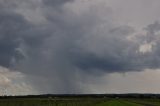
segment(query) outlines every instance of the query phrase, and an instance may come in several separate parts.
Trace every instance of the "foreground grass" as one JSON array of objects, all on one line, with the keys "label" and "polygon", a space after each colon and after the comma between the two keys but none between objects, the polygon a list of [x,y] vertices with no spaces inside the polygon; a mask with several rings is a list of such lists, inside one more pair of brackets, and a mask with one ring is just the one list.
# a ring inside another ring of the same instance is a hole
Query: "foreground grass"
[{"label": "foreground grass", "polygon": [[50,98],[42,99],[35,98],[29,99],[19,98],[14,98],[10,99],[0,99],[0,106],[160,106],[160,99],[111,99],[107,98],[103,99],[104,98],[99,99],[95,98],[64,98],[54,99]]},{"label": "foreground grass", "polygon": [[84,98],[86,99],[4,99],[0,100],[0,106],[94,106],[94,105],[99,103],[103,101],[99,99],[90,99]]},{"label": "foreground grass", "polygon": [[127,100],[132,102],[141,104],[145,104],[153,106],[160,106],[160,99],[127,99]]},{"label": "foreground grass", "polygon": [[110,101],[98,104],[95,106],[144,106],[142,105],[130,102],[123,100],[112,100]]}]

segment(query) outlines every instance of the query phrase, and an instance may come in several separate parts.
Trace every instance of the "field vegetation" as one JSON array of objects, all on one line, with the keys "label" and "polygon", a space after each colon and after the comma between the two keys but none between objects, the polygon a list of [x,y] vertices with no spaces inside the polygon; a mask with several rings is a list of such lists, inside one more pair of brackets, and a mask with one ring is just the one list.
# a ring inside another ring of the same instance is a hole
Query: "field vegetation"
[{"label": "field vegetation", "polygon": [[38,97],[26,97],[28,98],[22,97],[7,97],[5,98],[1,97],[0,100],[0,106],[160,106],[160,99],[158,98],[144,98],[140,97],[132,98],[131,97],[127,98],[123,96],[123,97],[106,97],[100,96],[91,97],[86,96],[82,97],[75,96],[77,97]]}]

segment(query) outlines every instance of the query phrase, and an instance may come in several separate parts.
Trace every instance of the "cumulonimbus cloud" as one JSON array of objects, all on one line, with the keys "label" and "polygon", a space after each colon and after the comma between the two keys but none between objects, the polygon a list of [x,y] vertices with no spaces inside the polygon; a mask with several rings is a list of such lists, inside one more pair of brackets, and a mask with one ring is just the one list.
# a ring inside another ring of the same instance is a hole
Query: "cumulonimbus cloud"
[{"label": "cumulonimbus cloud", "polygon": [[[91,1],[85,2],[81,2],[69,0],[58,0],[54,1],[48,0],[37,0],[37,4],[32,2],[33,1],[26,2],[23,0],[25,6],[25,10],[20,5],[22,5],[14,0],[5,3],[1,1],[2,9],[0,12],[0,65],[9,68],[17,69],[21,72],[37,76],[46,76],[49,78],[48,82],[54,90],[63,93],[69,93],[73,92],[80,91],[79,83],[81,83],[81,78],[76,76],[84,74],[92,75],[92,74],[96,75],[99,73],[104,72],[108,73],[117,72],[138,71],[150,68],[151,69],[155,69],[160,68],[159,65],[160,61],[159,54],[159,38],[160,24],[157,22],[153,24],[147,26],[145,29],[146,34],[136,35],[136,30],[133,26],[115,24],[112,18],[112,9],[108,7],[104,6],[99,6]],[[44,22],[37,21],[37,24],[33,22],[38,19],[39,16]],[[34,16],[34,12],[38,15],[37,19],[33,18]],[[11,8],[7,8],[7,4],[14,6]],[[77,3],[82,3],[80,4],[84,6],[80,8]],[[142,46],[148,44],[151,49],[147,49],[147,46]],[[33,8],[33,4],[35,4]]]}]

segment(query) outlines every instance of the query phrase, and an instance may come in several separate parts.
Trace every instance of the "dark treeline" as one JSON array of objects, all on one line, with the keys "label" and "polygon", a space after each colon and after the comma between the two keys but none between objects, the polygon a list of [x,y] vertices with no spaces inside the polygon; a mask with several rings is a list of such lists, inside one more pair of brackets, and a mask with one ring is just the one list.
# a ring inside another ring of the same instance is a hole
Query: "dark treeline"
[{"label": "dark treeline", "polygon": [[55,99],[60,98],[58,99],[63,98],[159,98],[160,100],[160,94],[45,94],[41,95],[32,95],[16,96],[0,96],[0,99],[15,98],[57,98]]}]

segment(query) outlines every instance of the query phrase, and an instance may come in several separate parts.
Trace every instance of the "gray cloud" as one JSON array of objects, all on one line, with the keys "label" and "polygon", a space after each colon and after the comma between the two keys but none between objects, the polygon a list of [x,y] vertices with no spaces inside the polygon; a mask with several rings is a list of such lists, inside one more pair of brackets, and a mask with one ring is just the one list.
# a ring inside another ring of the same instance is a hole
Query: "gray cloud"
[{"label": "gray cloud", "polygon": [[43,0],[43,3],[50,6],[54,6],[61,5],[67,2],[71,2],[75,0]]},{"label": "gray cloud", "polygon": [[[31,82],[35,84],[38,89],[43,92],[47,91],[45,89],[49,90],[47,92],[62,93],[76,93],[74,92],[82,93],[85,88],[80,88],[80,84],[84,82],[85,78],[82,76],[95,76],[105,72],[108,73],[117,72],[138,71],[143,70],[148,68],[155,69],[160,68],[159,65],[160,61],[159,54],[159,40],[157,40],[159,37],[158,31],[160,30],[160,24],[157,22],[146,27],[145,30],[148,33],[145,35],[135,35],[136,29],[128,25],[121,25],[115,24],[112,18],[112,9],[104,6],[98,6],[89,2],[86,7],[80,8],[73,5],[80,5],[75,2],[71,0],[49,0],[43,1],[36,5],[32,8],[29,7],[33,5],[30,5],[24,8],[29,9],[23,13],[18,11],[23,8],[19,6],[20,4],[14,0],[14,3],[9,3],[8,5],[16,3],[10,10],[5,6],[2,7],[4,11],[0,11],[0,65],[2,66],[16,69],[26,74],[29,74],[31,78]],[[32,20],[36,20],[28,16],[28,14],[34,15],[35,9],[38,9],[38,16],[46,20],[45,23],[36,24]],[[144,43],[149,44],[151,43],[151,52],[143,53],[139,51],[140,46],[144,46]],[[48,88],[42,86],[41,82],[48,83]],[[134,35],[135,39],[130,41],[129,37],[133,36]],[[65,6],[60,4],[66,3],[67,2],[69,3]],[[0,2],[0,5],[6,5],[2,2]],[[59,7],[61,11],[54,9]],[[53,6],[55,8],[51,8],[47,5]],[[29,2],[28,2],[26,4],[33,4]]]},{"label": "gray cloud", "polygon": [[3,11],[1,11],[0,14],[0,27],[1,25],[0,30],[0,59],[1,57],[0,62],[0,64],[3,66],[10,67],[12,58],[16,57],[16,60],[19,60],[20,57],[22,57],[18,51],[16,51],[16,48],[18,48],[20,36],[20,32],[21,34],[27,27],[28,29],[28,24],[23,18],[21,15],[11,13]]},{"label": "gray cloud", "polygon": [[[114,28],[106,32],[105,30],[105,35],[101,36],[102,32],[97,35],[92,35],[86,40],[87,39],[82,39],[80,44],[81,48],[73,55],[71,56],[75,56],[73,60],[73,63],[77,66],[83,70],[90,70],[99,69],[108,72],[119,72],[134,71],[138,71],[143,70],[148,68],[155,69],[159,68],[159,65],[156,63],[159,63],[159,46],[158,48],[159,40],[159,34],[154,34],[159,31],[159,25],[160,25],[157,21],[156,23],[148,25],[146,29],[146,35],[139,35],[136,40],[136,42],[133,41],[133,42],[127,39],[127,35],[129,37],[133,32],[134,34],[134,29],[131,27],[126,27],[122,26],[117,28]],[[139,47],[145,42],[149,44],[151,43],[152,51],[151,53],[147,53],[143,54],[139,52]]]}]

